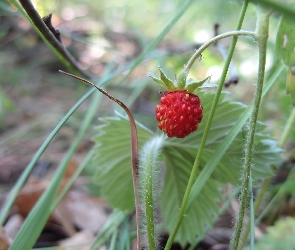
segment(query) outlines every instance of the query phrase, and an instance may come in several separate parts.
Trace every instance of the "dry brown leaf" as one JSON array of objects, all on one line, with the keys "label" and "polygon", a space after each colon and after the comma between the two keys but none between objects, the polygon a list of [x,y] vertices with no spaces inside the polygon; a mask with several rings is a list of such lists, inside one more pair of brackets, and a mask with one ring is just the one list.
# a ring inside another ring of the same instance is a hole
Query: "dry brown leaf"
[{"label": "dry brown leaf", "polygon": [[2,229],[1,227],[0,232],[0,249],[3,250],[8,250],[9,246],[10,246],[11,240],[3,227]]},{"label": "dry brown leaf", "polygon": [[8,235],[11,239],[14,239],[22,225],[24,220],[22,216],[18,214],[14,214],[16,215],[13,215],[9,218],[4,227]]},{"label": "dry brown leaf", "polygon": [[76,225],[81,230],[87,229],[94,233],[98,232],[107,220],[110,208],[104,200],[100,198],[96,197],[92,197],[84,194],[77,191],[70,191],[65,198],[58,207],[58,212],[59,210],[60,215],[67,219],[72,221],[72,224]]}]

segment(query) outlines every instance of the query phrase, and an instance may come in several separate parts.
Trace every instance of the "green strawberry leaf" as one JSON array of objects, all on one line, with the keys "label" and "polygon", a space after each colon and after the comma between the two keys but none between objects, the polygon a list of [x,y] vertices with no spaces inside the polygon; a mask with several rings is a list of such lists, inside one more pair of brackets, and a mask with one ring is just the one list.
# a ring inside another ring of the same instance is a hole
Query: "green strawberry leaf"
[{"label": "green strawberry leaf", "polygon": [[283,15],[280,21],[276,39],[276,51],[278,59],[282,60],[284,64],[288,67],[288,76],[286,86],[287,93],[290,94],[293,106],[295,105],[295,75],[294,77],[295,71],[295,23],[294,19],[288,16]]},{"label": "green strawberry leaf", "polygon": [[[117,118],[106,118],[102,120],[107,123],[99,127],[100,132],[94,139],[96,143],[94,164],[97,168],[96,182],[101,185],[102,193],[114,207],[124,210],[132,210],[134,206],[130,153],[130,133],[129,122],[123,117]],[[174,226],[179,209],[200,142],[212,103],[214,93],[201,93],[199,94],[203,107],[203,119],[199,126],[198,130],[183,139],[171,138],[166,137],[163,143],[162,156],[165,164],[162,190],[160,195],[161,207],[164,228],[171,231]],[[243,162],[244,139],[246,131],[240,131],[204,186],[184,220],[175,239],[183,244],[187,242],[193,242],[196,236],[204,236],[206,228],[212,227],[219,210],[217,202],[222,200],[222,196],[219,190],[227,183],[239,185],[241,169]],[[202,157],[201,161],[200,170],[213,155],[215,150],[229,132],[246,107],[239,103],[225,100],[225,92],[220,98]],[[263,133],[264,126],[260,124],[258,129],[255,143],[256,147],[253,162],[253,171],[252,176],[255,180],[272,175],[270,165],[280,161],[280,151],[273,140]],[[140,124],[138,128],[139,141],[141,145],[153,137],[153,133]]]},{"label": "green strawberry leaf", "polygon": [[282,16],[280,21],[279,28],[277,33],[276,42],[276,49],[277,57],[283,61],[283,63],[290,67],[294,67],[295,65],[295,23],[294,19],[288,16]]}]

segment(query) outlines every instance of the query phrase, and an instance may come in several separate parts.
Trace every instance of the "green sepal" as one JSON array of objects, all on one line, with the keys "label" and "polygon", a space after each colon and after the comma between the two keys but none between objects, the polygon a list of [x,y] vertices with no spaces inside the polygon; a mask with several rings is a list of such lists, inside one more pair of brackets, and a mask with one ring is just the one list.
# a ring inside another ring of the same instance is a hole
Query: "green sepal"
[{"label": "green sepal", "polygon": [[186,81],[189,71],[190,70],[184,70],[179,76],[177,81],[177,85],[178,89],[182,90],[185,89],[186,85]]},{"label": "green sepal", "polygon": [[287,94],[290,94],[291,100],[294,108],[295,106],[295,72],[291,71],[293,70],[289,68],[288,73],[286,84],[286,88]]},{"label": "green sepal", "polygon": [[156,82],[162,86],[165,90],[168,90],[168,88],[162,80],[158,78],[152,73],[148,73],[147,76],[151,78]]},{"label": "green sepal", "polygon": [[193,93],[199,88],[208,80],[212,77],[210,76],[209,76],[204,79],[200,81],[194,81],[193,79],[189,79],[187,82],[187,86],[186,88],[189,92]]},{"label": "green sepal", "polygon": [[160,78],[164,83],[166,86],[167,90],[172,91],[177,89],[174,84],[173,81],[172,81],[166,77],[166,76],[162,70],[160,69],[162,68],[159,68],[160,74]]},{"label": "green sepal", "polygon": [[295,23],[293,19],[287,16],[282,16],[280,21],[276,39],[276,52],[278,59],[282,60],[284,64],[290,67],[295,66],[295,50],[294,52],[295,44]]}]

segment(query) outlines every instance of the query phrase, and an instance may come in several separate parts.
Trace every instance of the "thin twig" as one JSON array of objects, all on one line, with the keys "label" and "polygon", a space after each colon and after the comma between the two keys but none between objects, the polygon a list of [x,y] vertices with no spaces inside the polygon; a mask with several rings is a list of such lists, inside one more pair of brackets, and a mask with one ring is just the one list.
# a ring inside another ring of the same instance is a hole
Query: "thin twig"
[{"label": "thin twig", "polygon": [[82,75],[87,78],[92,78],[90,74],[86,73],[85,71],[80,68],[79,64],[67,50],[63,45],[55,36],[50,30],[49,28],[36,10],[30,0],[19,0],[19,1],[26,12],[34,24],[38,29],[43,36],[66,60],[74,69]]},{"label": "thin twig", "polygon": [[139,203],[138,182],[138,141],[136,125],[134,118],[132,114],[126,105],[122,102],[109,94],[105,91],[89,81],[69,73],[59,70],[59,72],[67,75],[77,79],[84,82],[85,83],[94,87],[109,98],[118,104],[124,109],[127,114],[129,118],[131,133],[131,151],[132,167],[133,183],[134,187],[135,205],[136,216],[137,232],[137,249],[139,250],[141,249],[141,245],[140,224],[140,210]]}]

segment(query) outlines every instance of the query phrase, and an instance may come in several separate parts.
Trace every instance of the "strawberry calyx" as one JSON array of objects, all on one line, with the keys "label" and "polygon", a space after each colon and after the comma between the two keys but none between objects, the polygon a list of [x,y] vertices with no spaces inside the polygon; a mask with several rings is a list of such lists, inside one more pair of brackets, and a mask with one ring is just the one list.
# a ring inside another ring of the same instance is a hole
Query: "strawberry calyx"
[{"label": "strawberry calyx", "polygon": [[187,69],[183,70],[177,79],[177,80],[173,81],[168,78],[164,73],[161,68],[159,68],[160,74],[160,78],[156,77],[154,74],[150,73],[147,75],[150,77],[156,82],[160,84],[166,91],[186,90],[190,93],[195,93],[199,92],[201,88],[206,87],[210,87],[214,86],[215,87],[217,85],[208,84],[204,84],[208,81],[210,81],[211,76],[206,77],[206,78],[199,81],[197,81],[191,78],[188,78],[189,70]]}]

